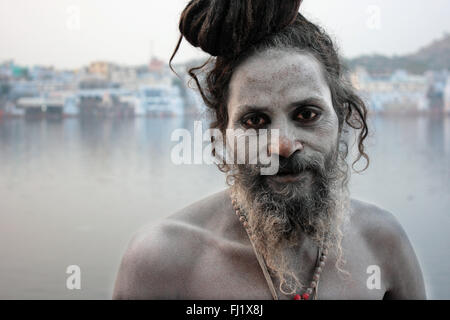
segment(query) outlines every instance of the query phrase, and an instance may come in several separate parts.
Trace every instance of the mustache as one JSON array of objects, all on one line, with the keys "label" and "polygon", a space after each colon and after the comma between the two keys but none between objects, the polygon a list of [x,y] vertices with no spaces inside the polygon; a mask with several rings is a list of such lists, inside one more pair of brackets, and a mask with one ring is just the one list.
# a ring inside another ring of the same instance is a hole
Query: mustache
[{"label": "mustache", "polygon": [[322,174],[325,170],[325,163],[324,159],[317,157],[308,157],[303,155],[298,151],[287,158],[285,157],[279,156],[279,169],[277,175],[298,174],[307,170],[316,173]]}]

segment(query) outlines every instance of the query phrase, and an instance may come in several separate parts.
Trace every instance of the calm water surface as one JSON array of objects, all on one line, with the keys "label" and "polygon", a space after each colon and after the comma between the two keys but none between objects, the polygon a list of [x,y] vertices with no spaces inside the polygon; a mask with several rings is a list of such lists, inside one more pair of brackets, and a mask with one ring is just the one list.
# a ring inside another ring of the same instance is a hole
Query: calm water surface
[{"label": "calm water surface", "polygon": [[[107,299],[111,297],[115,277],[121,257],[132,234],[144,224],[166,216],[192,202],[225,188],[224,178],[214,166],[203,165],[177,166],[170,161],[170,150],[176,143],[170,140],[171,132],[178,127],[193,130],[193,119],[162,119],[138,118],[125,120],[90,120],[74,119],[33,121],[22,119],[0,121],[0,298],[39,299]],[[353,176],[351,189],[354,197],[375,203],[394,213],[410,237],[423,269],[430,298],[450,299],[450,117],[432,118],[385,118],[372,118],[373,133],[369,143],[371,166],[364,174]],[[80,265],[82,272],[81,290],[66,290],[66,267],[73,264]]]}]

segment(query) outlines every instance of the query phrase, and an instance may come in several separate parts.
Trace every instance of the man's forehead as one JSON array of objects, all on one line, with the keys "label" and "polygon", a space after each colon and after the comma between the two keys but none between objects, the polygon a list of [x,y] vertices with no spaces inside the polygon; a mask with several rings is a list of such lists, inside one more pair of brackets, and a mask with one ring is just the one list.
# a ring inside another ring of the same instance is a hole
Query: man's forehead
[{"label": "man's forehead", "polygon": [[329,91],[321,65],[313,55],[305,52],[273,50],[269,50],[250,58],[237,68],[230,83],[231,97],[238,100],[259,99],[263,100],[278,95],[287,98],[290,96],[303,96],[307,95],[320,96],[328,95]]}]

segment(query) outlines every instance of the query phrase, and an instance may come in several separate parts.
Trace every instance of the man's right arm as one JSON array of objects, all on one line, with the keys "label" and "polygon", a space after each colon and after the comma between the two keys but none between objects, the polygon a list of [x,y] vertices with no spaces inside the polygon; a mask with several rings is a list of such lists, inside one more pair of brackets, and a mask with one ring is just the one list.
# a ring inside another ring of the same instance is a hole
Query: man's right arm
[{"label": "man's right arm", "polygon": [[113,296],[113,299],[176,299],[179,285],[185,282],[184,272],[185,264],[183,261],[183,254],[179,255],[181,249],[175,235],[180,226],[168,222],[158,226],[149,227],[135,235],[129,245],[123,257],[116,280]]}]

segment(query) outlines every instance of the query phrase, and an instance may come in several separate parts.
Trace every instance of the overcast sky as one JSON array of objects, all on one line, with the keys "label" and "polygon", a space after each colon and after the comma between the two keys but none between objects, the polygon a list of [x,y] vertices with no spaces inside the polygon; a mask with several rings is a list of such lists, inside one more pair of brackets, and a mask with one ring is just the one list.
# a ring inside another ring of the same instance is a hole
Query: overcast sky
[{"label": "overcast sky", "polygon": [[[130,65],[146,63],[152,54],[167,61],[179,36],[177,25],[179,16],[188,0],[0,0],[0,62],[9,59],[14,59],[17,63],[27,65],[53,65],[59,68],[77,68],[95,60],[103,60]],[[380,53],[388,55],[410,53],[440,37],[446,32],[450,32],[450,0],[304,0],[300,11],[313,21],[321,24],[337,41],[342,53],[348,57],[353,57],[361,54]],[[192,58],[202,57],[202,52],[187,45],[183,45],[176,61],[182,62]]]}]

